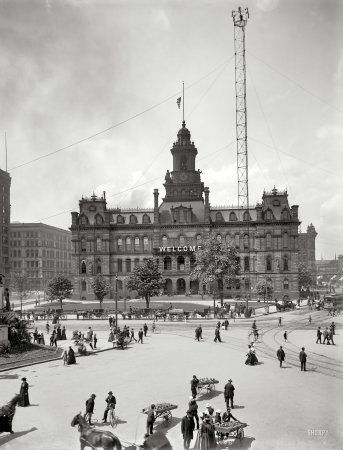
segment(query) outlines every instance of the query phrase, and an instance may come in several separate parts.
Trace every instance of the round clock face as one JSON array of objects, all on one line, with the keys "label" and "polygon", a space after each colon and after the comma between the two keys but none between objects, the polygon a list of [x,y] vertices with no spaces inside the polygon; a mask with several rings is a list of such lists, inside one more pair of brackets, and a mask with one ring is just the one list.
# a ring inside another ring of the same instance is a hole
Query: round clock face
[{"label": "round clock face", "polygon": [[183,171],[180,175],[180,179],[183,181],[187,180],[188,177],[186,173],[184,172]]}]

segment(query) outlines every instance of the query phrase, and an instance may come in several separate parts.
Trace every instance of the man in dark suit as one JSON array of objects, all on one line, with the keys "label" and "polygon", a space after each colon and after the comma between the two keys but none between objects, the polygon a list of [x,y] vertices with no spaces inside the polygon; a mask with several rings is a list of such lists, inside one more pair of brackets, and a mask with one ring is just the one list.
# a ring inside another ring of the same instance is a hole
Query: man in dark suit
[{"label": "man in dark suit", "polygon": [[317,334],[317,340],[316,342],[317,344],[319,340],[320,345],[322,343],[321,339],[322,335],[321,329],[322,328],[318,327]]},{"label": "man in dark suit", "polygon": [[145,323],[143,327],[144,333],[145,338],[147,335],[148,327],[146,323]]},{"label": "man in dark suit", "polygon": [[221,341],[220,332],[220,328],[217,326],[215,330],[215,337],[214,342],[217,342],[217,339],[219,342],[223,342]]},{"label": "man in dark suit", "polygon": [[199,381],[196,376],[197,375],[193,375],[193,379],[191,381],[191,389],[192,397],[195,399],[197,395],[197,389],[199,382]]},{"label": "man in dark suit", "polygon": [[195,426],[192,411],[188,410],[186,414],[187,415],[182,418],[181,425],[181,432],[183,436],[184,445],[184,449],[188,450],[190,445],[190,443],[193,438],[193,433]]},{"label": "man in dark suit", "polygon": [[230,378],[224,388],[224,395],[225,401],[227,406],[229,406],[229,401],[231,404],[231,408],[234,409],[233,402],[234,392],[235,388],[232,384],[232,380]]},{"label": "man in dark suit", "polygon": [[138,343],[141,342],[142,345],[143,343],[143,332],[142,328],[141,328],[138,333],[138,338],[139,336]]},{"label": "man in dark suit", "polygon": [[107,404],[106,408],[104,412],[104,416],[102,420],[102,421],[106,423],[107,422],[107,418],[108,412],[110,409],[111,408],[115,409],[116,401],[116,399],[111,390],[108,394],[108,396],[105,400]]},{"label": "man in dark suit", "polygon": [[306,365],[307,355],[304,350],[306,349],[303,347],[302,346],[302,350],[299,354],[299,359],[301,363],[301,371],[306,371]]},{"label": "man in dark suit", "polygon": [[279,361],[280,361],[280,368],[282,368],[282,361],[286,360],[285,359],[285,353],[281,345],[277,352],[277,356]]},{"label": "man in dark suit", "polygon": [[89,421],[89,425],[94,425],[91,423],[91,419],[92,415],[93,415],[95,402],[94,401],[96,397],[95,393],[94,395],[93,393],[88,400],[86,402],[86,412],[84,416],[85,417],[88,412]]}]

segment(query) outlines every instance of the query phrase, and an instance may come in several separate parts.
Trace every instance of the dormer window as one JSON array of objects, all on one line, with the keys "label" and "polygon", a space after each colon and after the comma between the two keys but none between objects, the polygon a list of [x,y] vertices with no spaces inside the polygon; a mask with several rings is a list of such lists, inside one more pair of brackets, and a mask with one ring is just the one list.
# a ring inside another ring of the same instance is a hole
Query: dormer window
[{"label": "dormer window", "polygon": [[117,218],[117,223],[120,224],[124,224],[125,220],[124,222],[124,217],[120,215],[118,215]]},{"label": "dormer window", "polygon": [[223,217],[221,212],[217,212],[216,215],[216,221],[223,221]]},{"label": "dormer window", "polygon": [[81,218],[81,225],[87,225],[87,220],[86,216],[82,215]]},{"label": "dormer window", "polygon": [[267,210],[265,214],[265,220],[272,220],[273,216],[272,218],[272,212],[269,210]]},{"label": "dormer window", "polygon": [[135,224],[139,221],[137,221],[137,217],[134,215],[130,215],[130,222],[131,224]]},{"label": "dormer window", "polygon": [[244,221],[248,221],[250,220],[250,216],[249,212],[245,211],[247,212],[244,212],[243,219]]},{"label": "dormer window", "polygon": [[96,224],[101,224],[103,223],[103,219],[102,216],[98,215],[97,215],[95,219]]},{"label": "dormer window", "polygon": [[273,206],[280,206],[280,201],[276,199],[276,200],[273,201]]},{"label": "dormer window", "polygon": [[143,217],[143,223],[150,223],[150,217],[146,214],[144,214]]},{"label": "dormer window", "polygon": [[236,214],[233,212],[231,212],[230,215],[230,221],[236,221],[237,219]]}]

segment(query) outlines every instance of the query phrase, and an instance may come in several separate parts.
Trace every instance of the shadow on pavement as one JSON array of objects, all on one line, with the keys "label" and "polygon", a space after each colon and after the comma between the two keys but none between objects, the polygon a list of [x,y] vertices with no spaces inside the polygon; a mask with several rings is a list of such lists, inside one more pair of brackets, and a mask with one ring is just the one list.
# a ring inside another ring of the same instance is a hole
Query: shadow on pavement
[{"label": "shadow on pavement", "polygon": [[208,395],[207,393],[199,394],[198,393],[197,400],[198,401],[206,400],[210,401],[213,398],[218,397],[218,396],[223,394],[223,391],[215,390],[216,391],[212,391],[212,395]]},{"label": "shadow on pavement", "polygon": [[19,432],[15,432],[14,434],[10,434],[4,437],[5,438],[0,438],[0,446],[13,440],[20,437],[27,435],[27,434],[38,430],[36,427],[34,427],[30,429],[25,431]]},{"label": "shadow on pavement", "polygon": [[159,422],[155,428],[154,427],[154,431],[161,431],[167,434],[169,430],[170,430],[180,423],[182,419],[180,418],[174,417],[173,416],[172,421],[170,426],[166,428],[163,424],[163,421]]},{"label": "shadow on pavement", "polygon": [[245,406],[241,406],[234,404],[234,408],[232,409],[241,409],[245,408]]},{"label": "shadow on pavement", "polygon": [[0,379],[18,379],[19,377],[20,376],[15,374],[13,375],[0,375]]},{"label": "shadow on pavement", "polygon": [[220,447],[223,449],[227,448],[232,449],[236,449],[247,450],[251,449],[252,445],[252,442],[255,441],[255,438],[245,436],[243,440],[241,442],[239,439],[235,439],[232,443],[232,440],[229,445],[229,446]]}]

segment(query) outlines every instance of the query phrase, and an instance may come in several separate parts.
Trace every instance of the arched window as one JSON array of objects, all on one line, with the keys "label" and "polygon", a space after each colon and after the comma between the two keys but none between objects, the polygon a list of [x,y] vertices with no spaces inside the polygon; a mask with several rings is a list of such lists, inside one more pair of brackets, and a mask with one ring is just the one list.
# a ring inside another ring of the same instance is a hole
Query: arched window
[{"label": "arched window", "polygon": [[180,246],[184,246],[185,244],[185,239],[183,235],[181,235],[179,239],[180,245]]},{"label": "arched window", "polygon": [[196,260],[194,256],[193,255],[190,259],[190,269],[191,271],[194,270],[196,262]]},{"label": "arched window", "polygon": [[131,259],[126,259],[126,272],[131,272]]},{"label": "arched window", "polygon": [[249,258],[250,257],[246,256],[244,258],[244,271],[249,271],[250,267],[249,269]]},{"label": "arched window", "polygon": [[269,254],[266,259],[266,269],[267,271],[271,271],[272,269],[272,258]]},{"label": "arched window", "polygon": [[289,218],[288,213],[288,212],[285,208],[282,212],[282,218],[283,220],[287,220]]},{"label": "arched window", "polygon": [[139,251],[140,249],[140,242],[139,237],[136,237],[134,241],[135,249],[135,251]]},{"label": "arched window", "polygon": [[86,262],[83,260],[81,264],[81,273],[86,273]]},{"label": "arched window", "polygon": [[245,213],[244,211],[243,220],[245,221],[249,221],[250,219],[250,215],[248,211],[246,211]]},{"label": "arched window", "polygon": [[13,252],[13,257],[16,257],[17,256],[17,252],[15,249]]},{"label": "arched window", "polygon": [[118,238],[117,244],[118,248],[118,251],[122,251],[123,246],[122,242],[122,238]]},{"label": "arched window", "polygon": [[283,260],[283,270],[287,271],[289,270],[288,255],[284,255]]},{"label": "arched window", "polygon": [[123,288],[123,281],[122,280],[118,280],[118,290],[122,290]]},{"label": "arched window", "polygon": [[38,257],[38,250],[35,250],[35,257]]},{"label": "arched window", "polygon": [[31,250],[31,257],[34,257],[34,250]]},{"label": "arched window", "polygon": [[168,245],[168,240],[167,236],[163,236],[162,239],[162,245],[163,247],[167,247]]},{"label": "arched window", "polygon": [[221,243],[222,241],[222,236],[219,234],[218,233],[217,237],[216,237],[218,242]]},{"label": "arched window", "polygon": [[173,269],[172,268],[172,262],[171,257],[167,256],[166,256],[163,261],[164,267],[164,269],[165,271]]},{"label": "arched window", "polygon": [[103,224],[103,220],[102,216],[98,214],[96,217],[96,224]]},{"label": "arched window", "polygon": [[21,250],[18,250],[18,257],[21,257]]},{"label": "arched window", "polygon": [[272,247],[272,239],[271,234],[268,233],[266,236],[266,247],[267,249],[271,249]]},{"label": "arched window", "polygon": [[144,237],[143,240],[143,249],[144,251],[148,251],[149,249],[149,242],[148,237]]},{"label": "arched window", "polygon": [[178,196],[178,191],[176,190],[174,190],[174,196]]},{"label": "arched window", "polygon": [[202,237],[199,233],[196,237],[196,242],[199,247],[202,243]]},{"label": "arched window", "polygon": [[122,224],[126,221],[124,221],[124,217],[120,215],[118,215],[117,218],[117,222],[118,224]]},{"label": "arched window", "polygon": [[139,263],[139,259],[137,258],[135,258],[134,261],[134,268],[138,267]]},{"label": "arched window", "polygon": [[250,287],[249,278],[246,277],[244,282],[245,284],[245,288],[246,290],[250,289]]},{"label": "arched window", "polygon": [[82,252],[86,252],[86,240],[83,238],[81,241],[81,250]]},{"label": "arched window", "polygon": [[134,224],[138,222],[137,219],[138,218],[134,215],[130,215],[130,220],[129,220],[131,224]]},{"label": "arched window", "polygon": [[185,196],[186,195],[186,191],[184,190],[182,190],[181,193],[182,196]]},{"label": "arched window", "polygon": [[[186,155],[183,155],[181,158],[181,170],[187,170],[187,165],[188,159]],[[185,146],[186,144],[186,142],[184,138],[183,143]]]},{"label": "arched window", "polygon": [[101,273],[102,269],[101,271],[101,260],[97,260],[96,265],[96,273],[99,273],[97,274]]},{"label": "arched window", "polygon": [[126,239],[126,251],[131,251],[131,239],[132,238],[128,237]]},{"label": "arched window", "polygon": [[87,220],[86,216],[82,215],[81,218],[81,225],[86,225],[87,224]]},{"label": "arched window", "polygon": [[146,214],[144,214],[143,217],[143,223],[150,223],[151,221],[150,222],[150,217]]},{"label": "arched window", "polygon": [[122,273],[123,270],[122,259],[118,259],[117,262],[118,269],[118,273]]},{"label": "arched window", "polygon": [[81,291],[87,291],[87,285],[86,281],[82,281],[81,284]]},{"label": "arched window", "polygon": [[272,212],[269,210],[267,210],[265,214],[265,220],[272,220],[273,216],[272,218]]},{"label": "arched window", "polygon": [[26,250],[26,257],[29,257],[30,255],[30,254],[29,250]]},{"label": "arched window", "polygon": [[247,234],[245,234],[243,240],[244,244],[244,248],[249,248],[249,235]]},{"label": "arched window", "polygon": [[97,252],[101,252],[101,243],[102,245],[101,239],[99,236],[96,240],[96,250]]},{"label": "arched window", "polygon": [[239,234],[236,234],[234,239],[235,241],[235,246],[238,247],[239,247],[240,241],[240,239]]},{"label": "arched window", "polygon": [[217,212],[216,215],[216,221],[223,221],[223,217],[221,212]]},{"label": "arched window", "polygon": [[288,234],[286,233],[284,233],[283,236],[283,248],[288,248],[289,244]]},{"label": "arched window", "polygon": [[283,289],[288,290],[289,288],[289,282],[288,278],[285,278],[283,281]]},{"label": "arched window", "polygon": [[177,259],[177,270],[180,271],[184,271],[185,269],[185,258],[183,256],[179,256]]},{"label": "arched window", "polygon": [[230,244],[232,240],[231,236],[228,234],[227,236],[226,234],[225,240],[227,244]]},{"label": "arched window", "polygon": [[230,221],[236,221],[237,219],[236,214],[233,212],[231,212],[229,217],[230,219]]}]

